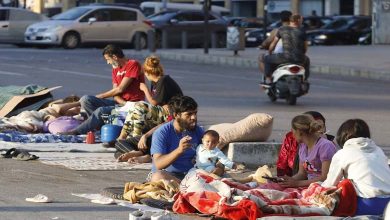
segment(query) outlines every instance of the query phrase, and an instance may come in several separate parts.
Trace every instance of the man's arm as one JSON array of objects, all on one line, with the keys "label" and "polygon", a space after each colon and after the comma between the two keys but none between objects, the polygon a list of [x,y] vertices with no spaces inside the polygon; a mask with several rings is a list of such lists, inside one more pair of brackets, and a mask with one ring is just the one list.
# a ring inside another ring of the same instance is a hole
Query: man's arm
[{"label": "man's arm", "polygon": [[179,156],[181,156],[189,147],[190,149],[192,145],[191,143],[191,139],[187,136],[185,137],[184,137],[180,140],[179,145],[175,150],[167,154],[163,154],[157,153],[153,154],[153,161],[155,165],[158,170],[164,169],[171,165],[173,162],[177,160]]},{"label": "man's arm", "polygon": [[135,78],[124,77],[119,86],[113,85],[113,89],[110,90],[99,94],[95,96],[98,98],[106,98],[113,97],[117,95],[121,95],[125,90],[126,88],[130,86],[130,85],[134,79]]}]

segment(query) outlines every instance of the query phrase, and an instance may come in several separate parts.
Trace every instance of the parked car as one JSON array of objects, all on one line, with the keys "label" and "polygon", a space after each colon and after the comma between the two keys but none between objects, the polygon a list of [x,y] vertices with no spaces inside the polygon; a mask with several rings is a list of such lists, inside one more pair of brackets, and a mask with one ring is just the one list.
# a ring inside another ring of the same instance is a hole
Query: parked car
[{"label": "parked car", "polygon": [[102,5],[90,5],[86,6],[76,7],[55,16],[50,20],[34,24],[28,27],[25,33],[25,43],[44,45],[60,45],[68,49],[76,48],[84,43],[132,43],[134,46],[136,33],[140,32],[140,42],[141,48],[146,48],[147,44],[147,31],[153,30],[140,10],[129,7]]},{"label": "parked car", "polygon": [[242,28],[244,28],[246,32],[250,30],[256,29],[263,28],[263,18],[254,18],[236,17],[231,17],[226,19],[228,24],[228,26],[234,26]]},{"label": "parked car", "polygon": [[357,44],[360,36],[369,28],[371,27],[371,16],[335,16],[333,21],[329,23],[320,29],[308,32],[308,38],[311,40],[312,44],[321,45],[336,45],[353,44]]},{"label": "parked car", "polygon": [[11,43],[21,45],[24,43],[24,34],[28,25],[38,22],[49,19],[45,16],[23,9],[19,8],[7,7],[0,7],[0,43]]},{"label": "parked car", "polygon": [[[306,16],[308,17],[304,17],[303,22],[302,24],[304,29],[306,32],[314,30],[320,28],[325,25],[329,23],[333,20],[331,17],[323,16],[324,17],[316,16]],[[245,36],[246,40],[246,46],[259,46],[264,40],[264,34],[263,29],[253,29],[255,30],[248,31]],[[268,26],[267,29],[267,36],[269,36],[269,34],[273,29],[278,28],[282,25],[281,21],[276,21]]]},{"label": "parked car", "polygon": [[[192,47],[197,46],[203,45],[204,39],[204,33],[205,27],[204,20],[205,16],[203,11],[195,10],[181,10],[177,11],[167,11],[161,12],[149,17],[148,22],[150,22],[155,29],[156,33],[156,42],[158,47],[162,45],[162,33],[164,29],[167,34],[168,43],[168,47],[181,47],[182,38],[182,32],[187,32],[187,38],[188,46]],[[217,40],[217,47],[224,47],[226,43],[226,30],[227,24],[225,20],[220,16],[216,13],[210,12],[209,17],[209,24],[208,29],[210,32],[214,32]]]},{"label": "parked car", "polygon": [[[164,5],[162,2],[155,2],[145,1],[140,4],[140,7],[145,16],[150,16],[159,12],[169,10],[169,11],[186,10],[203,10],[203,5],[199,4],[178,3],[173,3],[169,2],[164,6],[167,8],[163,9]],[[221,6],[211,5],[211,11],[221,16],[227,16],[230,14],[230,10]]]}]

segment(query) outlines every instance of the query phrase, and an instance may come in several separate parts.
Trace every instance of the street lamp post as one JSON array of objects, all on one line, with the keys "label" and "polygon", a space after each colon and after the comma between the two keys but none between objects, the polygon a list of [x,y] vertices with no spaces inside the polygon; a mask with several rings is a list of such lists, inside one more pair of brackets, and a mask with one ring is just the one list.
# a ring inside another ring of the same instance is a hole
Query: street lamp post
[{"label": "street lamp post", "polygon": [[265,40],[267,37],[267,12],[268,8],[266,7],[268,7],[267,3],[268,5],[268,0],[264,0],[263,15],[263,39]]}]

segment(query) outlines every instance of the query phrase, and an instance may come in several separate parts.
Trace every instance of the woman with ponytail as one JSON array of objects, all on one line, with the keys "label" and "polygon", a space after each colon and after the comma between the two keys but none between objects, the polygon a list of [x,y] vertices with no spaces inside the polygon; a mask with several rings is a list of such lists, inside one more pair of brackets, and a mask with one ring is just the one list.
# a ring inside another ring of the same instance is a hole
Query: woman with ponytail
[{"label": "woman with ponytail", "polygon": [[[145,83],[140,83],[140,90],[143,91],[148,102],[141,101],[136,103],[133,109],[128,113],[121,133],[115,146],[121,154],[118,159],[119,161],[138,162],[150,162],[150,145],[151,135],[158,125],[168,121],[170,113],[168,104],[172,97],[183,95],[182,91],[178,84],[168,75],[164,75],[164,71],[159,58],[156,56],[150,56],[145,59],[143,66],[143,70],[146,78],[150,81],[151,85],[150,91]],[[144,160],[139,160],[134,158],[144,155],[149,156]]]},{"label": "woman with ponytail", "polygon": [[293,135],[299,145],[299,168],[298,173],[291,177],[287,176],[283,176],[283,180],[279,184],[284,187],[306,187],[315,182],[323,182],[327,177],[331,160],[337,149],[334,143],[323,136],[323,125],[317,121],[312,116],[305,114],[294,117],[291,123]]}]

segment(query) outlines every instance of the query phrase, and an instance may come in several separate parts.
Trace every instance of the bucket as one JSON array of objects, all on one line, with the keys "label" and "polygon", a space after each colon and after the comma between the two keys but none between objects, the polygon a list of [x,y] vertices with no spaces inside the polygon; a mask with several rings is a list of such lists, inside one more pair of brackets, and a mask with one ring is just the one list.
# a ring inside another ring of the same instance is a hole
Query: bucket
[{"label": "bucket", "polygon": [[117,125],[109,124],[105,124],[107,125],[102,126],[101,131],[101,142],[106,143],[112,142],[116,140],[119,136],[122,129],[122,127]]}]

